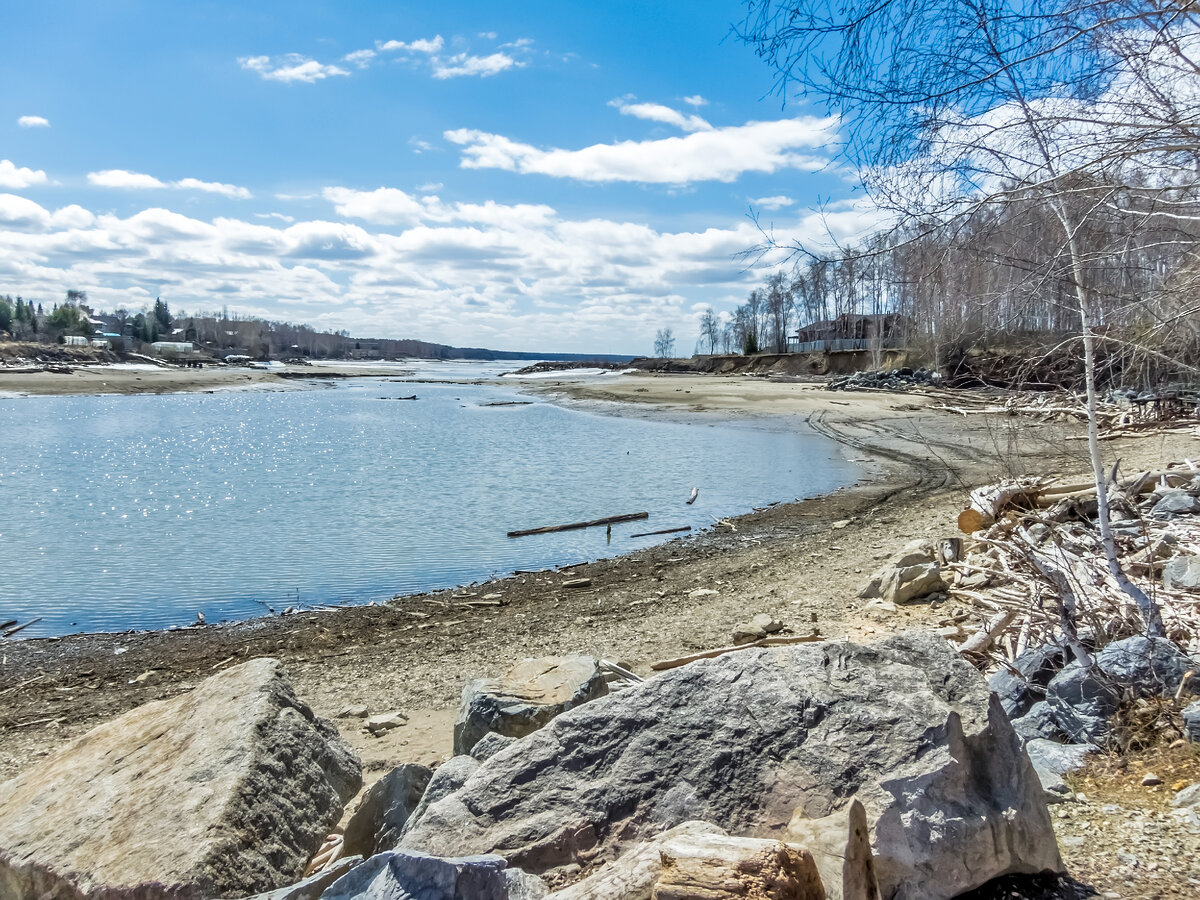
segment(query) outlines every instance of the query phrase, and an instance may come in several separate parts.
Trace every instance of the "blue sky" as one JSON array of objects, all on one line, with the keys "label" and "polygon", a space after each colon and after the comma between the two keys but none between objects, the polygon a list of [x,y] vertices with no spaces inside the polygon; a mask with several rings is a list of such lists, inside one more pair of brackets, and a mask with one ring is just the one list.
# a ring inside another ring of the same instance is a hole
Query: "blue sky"
[{"label": "blue sky", "polygon": [[850,234],[871,220],[831,161],[837,125],[799,103],[782,104],[769,69],[728,32],[743,10],[736,2],[640,3],[440,3],[13,2],[2,0],[0,22],[10,40],[0,62],[0,290],[53,301],[70,288],[86,289],[99,306],[139,308],[160,295],[175,309],[236,311],[355,332],[508,349],[645,353],[658,327],[673,327],[682,351],[690,351],[704,307],[728,312],[763,276],[735,256],[760,238],[747,213],[753,205],[781,238],[817,241],[825,232],[813,207],[831,202],[838,234]]}]

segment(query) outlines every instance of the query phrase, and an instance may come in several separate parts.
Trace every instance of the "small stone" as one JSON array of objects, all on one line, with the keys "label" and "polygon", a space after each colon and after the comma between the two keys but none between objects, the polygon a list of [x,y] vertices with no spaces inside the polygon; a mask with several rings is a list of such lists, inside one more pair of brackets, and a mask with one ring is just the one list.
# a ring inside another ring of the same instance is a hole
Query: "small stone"
[{"label": "small stone", "polygon": [[406,714],[398,711],[373,716],[367,719],[366,728],[373,735],[377,737],[387,732],[403,726],[407,724],[408,718]]},{"label": "small stone", "polygon": [[1148,773],[1141,779],[1141,784],[1144,786],[1155,786],[1160,785],[1163,783],[1161,778],[1152,773]]},{"label": "small stone", "polygon": [[345,707],[335,715],[336,718],[367,718],[369,710],[367,706],[363,705],[354,705]]}]

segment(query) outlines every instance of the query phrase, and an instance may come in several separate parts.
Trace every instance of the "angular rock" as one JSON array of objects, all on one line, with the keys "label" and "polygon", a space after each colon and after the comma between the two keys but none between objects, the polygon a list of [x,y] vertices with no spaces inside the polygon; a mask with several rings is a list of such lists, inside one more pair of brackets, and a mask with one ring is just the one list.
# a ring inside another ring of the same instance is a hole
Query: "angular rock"
[{"label": "angular rock", "polygon": [[1025,715],[1012,721],[1013,728],[1021,738],[1027,741],[1037,739],[1043,739],[1055,741],[1066,737],[1055,721],[1053,711],[1047,701],[1039,701],[1033,705]]},{"label": "angular rock", "polygon": [[1046,644],[1029,648],[1018,655],[1014,662],[1015,667],[1023,678],[1030,684],[1044,688],[1066,664],[1066,652],[1062,647],[1052,644]]},{"label": "angular rock", "polygon": [[1191,703],[1182,710],[1182,719],[1184,726],[1184,731],[1188,741],[1200,743],[1200,699]]},{"label": "angular rock", "polygon": [[373,736],[378,736],[395,729],[407,725],[408,715],[398,710],[369,717],[366,722],[366,728]]},{"label": "angular rock", "polygon": [[1108,719],[1119,709],[1120,691],[1102,673],[1086,670],[1076,662],[1069,665],[1053,678],[1047,688],[1047,699],[1054,721],[1073,743],[1099,743],[1107,738],[1109,731]]},{"label": "angular rock", "polygon": [[1043,739],[1035,739],[1027,742],[1025,749],[1031,761],[1050,802],[1058,802],[1068,798],[1072,793],[1068,785],[1063,780],[1063,776],[1083,768],[1088,755],[1099,750],[1096,746],[1089,744],[1062,744]]},{"label": "angular rock", "polygon": [[[1032,707],[1038,699],[1031,684],[1023,678],[1005,669],[999,669],[988,678],[989,689],[996,695],[1009,718],[1015,720],[1025,715]],[[1044,695],[1044,691],[1037,693]]]},{"label": "angular rock", "polygon": [[1195,783],[1179,791],[1172,799],[1171,806],[1177,808],[1200,808],[1200,783]]},{"label": "angular rock", "polygon": [[435,770],[416,808],[410,816],[404,828],[404,833],[412,829],[431,805],[459,790],[479,767],[480,762],[470,756],[454,756]]},{"label": "angular rock", "polygon": [[321,896],[321,900],[450,900],[520,900],[544,895],[545,891],[532,890],[525,873],[509,870],[503,858],[493,855],[480,855],[456,858],[439,858],[409,851],[397,850],[376,855],[358,866],[332,884]]},{"label": "angular rock", "polygon": [[515,742],[517,738],[504,736],[493,732],[489,732],[475,744],[471,751],[470,756],[480,762],[488,759]]},{"label": "angular rock", "polygon": [[796,844],[812,853],[823,883],[826,900],[879,900],[880,894],[875,869],[866,814],[862,804],[855,800],[838,812],[820,819],[807,819],[800,810],[793,818],[782,840],[790,844]]},{"label": "angular rock", "polygon": [[811,852],[776,840],[730,837],[717,827],[703,822],[688,822],[670,830],[651,842],[635,847],[581,882],[551,894],[549,900],[690,900],[740,900],[757,897],[793,898],[797,900],[826,900]]},{"label": "angular rock", "polygon": [[464,688],[460,709],[454,727],[454,754],[467,754],[484,735],[490,732],[517,738],[523,737],[539,729],[560,713],[607,694],[607,685],[596,659],[584,655],[523,660],[498,679],[476,679]]},{"label": "angular rock", "polygon": [[1174,643],[1165,638],[1151,638],[1135,636],[1110,643],[1095,658],[1096,667],[1120,687],[1129,690],[1138,698],[1173,696],[1179,687],[1184,675],[1197,667]]},{"label": "angular rock", "polygon": [[1169,590],[1184,590],[1195,591],[1200,590],[1200,557],[1192,554],[1183,554],[1169,559],[1163,564],[1162,575],[1164,587]]},{"label": "angular rock", "polygon": [[327,869],[317,873],[293,885],[256,895],[248,900],[319,900],[324,890],[364,860],[362,856],[351,856],[338,859]]},{"label": "angular rock", "polygon": [[361,783],[360,763],[332,725],[318,718],[297,698],[274,659],[258,659],[229,668],[174,699],[148,703],[90,731],[0,788],[0,897],[10,900],[117,898],[188,900],[261,892],[294,883]]},{"label": "angular rock", "polygon": [[907,544],[883,566],[874,573],[859,593],[859,597],[866,599],[879,598],[889,602],[900,603],[945,588],[936,562],[937,548],[933,542],[925,540],[915,540]]},{"label": "angular rock", "polygon": [[406,764],[394,769],[368,789],[346,824],[343,835],[343,852],[348,855],[359,855],[367,857],[379,852],[392,849],[398,841],[409,818],[420,802],[433,774],[430,769],[420,765]]},{"label": "angular rock", "polygon": [[1200,513],[1200,501],[1185,490],[1179,489],[1170,489],[1163,492],[1150,511],[1150,516],[1159,519],[1170,519],[1179,516]]},{"label": "angular rock", "polygon": [[500,852],[513,864],[537,873],[561,866],[613,858],[660,832],[691,819],[711,820],[748,837],[779,835],[798,808],[813,819],[829,815],[858,797],[872,828],[878,878],[884,896],[949,898],[1003,874],[1062,870],[1055,838],[1037,777],[1001,707],[977,672],[936,635],[912,632],[870,646],[836,643],[747,650],[671,670],[626,691],[575,708],[481,765],[460,790],[430,805],[405,835],[400,846],[429,853]]}]

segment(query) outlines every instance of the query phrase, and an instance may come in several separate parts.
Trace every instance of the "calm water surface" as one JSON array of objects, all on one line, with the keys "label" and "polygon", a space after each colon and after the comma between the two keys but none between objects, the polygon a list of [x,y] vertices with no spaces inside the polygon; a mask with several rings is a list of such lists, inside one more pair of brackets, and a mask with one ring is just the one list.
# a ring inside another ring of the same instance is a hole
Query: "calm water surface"
[{"label": "calm water surface", "polygon": [[[529,399],[506,387],[420,384],[360,379],[330,389],[291,392],[0,399],[0,620],[44,618],[21,637],[189,624],[202,611],[210,623],[258,616],[290,606],[377,601],[402,593],[467,583],[499,574],[619,554],[669,538],[631,538],[632,533],[685,525],[700,527],[764,503],[820,494],[853,480],[856,472],[834,445],[817,435],[736,425],[701,425],[589,414],[548,405],[487,406],[500,401]],[[614,526],[610,545],[603,528],[518,539],[506,539],[506,531],[641,510],[650,511],[650,520]],[[701,489],[695,506],[684,505],[693,485]],[[415,394],[416,402],[388,399]]]}]

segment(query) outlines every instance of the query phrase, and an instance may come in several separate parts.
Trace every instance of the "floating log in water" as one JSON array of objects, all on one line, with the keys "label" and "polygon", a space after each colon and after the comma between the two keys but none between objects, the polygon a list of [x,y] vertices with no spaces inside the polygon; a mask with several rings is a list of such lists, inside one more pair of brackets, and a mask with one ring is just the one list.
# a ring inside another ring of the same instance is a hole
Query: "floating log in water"
[{"label": "floating log in water", "polygon": [[639,512],[607,517],[593,520],[552,526],[545,526],[537,528],[511,531],[507,532],[507,536],[511,538],[581,529],[638,520],[648,519],[649,512]]},{"label": "floating log in water", "polygon": [[0,633],[7,629],[18,624],[19,620],[15,619],[12,619],[0,622]]},{"label": "floating log in water", "polygon": [[683,532],[691,531],[691,525],[679,527],[659,530],[648,532],[632,534],[628,537],[633,538]]},{"label": "floating log in water", "polygon": [[3,637],[7,638],[12,636],[29,627],[42,621],[42,617],[38,617],[24,624],[2,631]]}]

